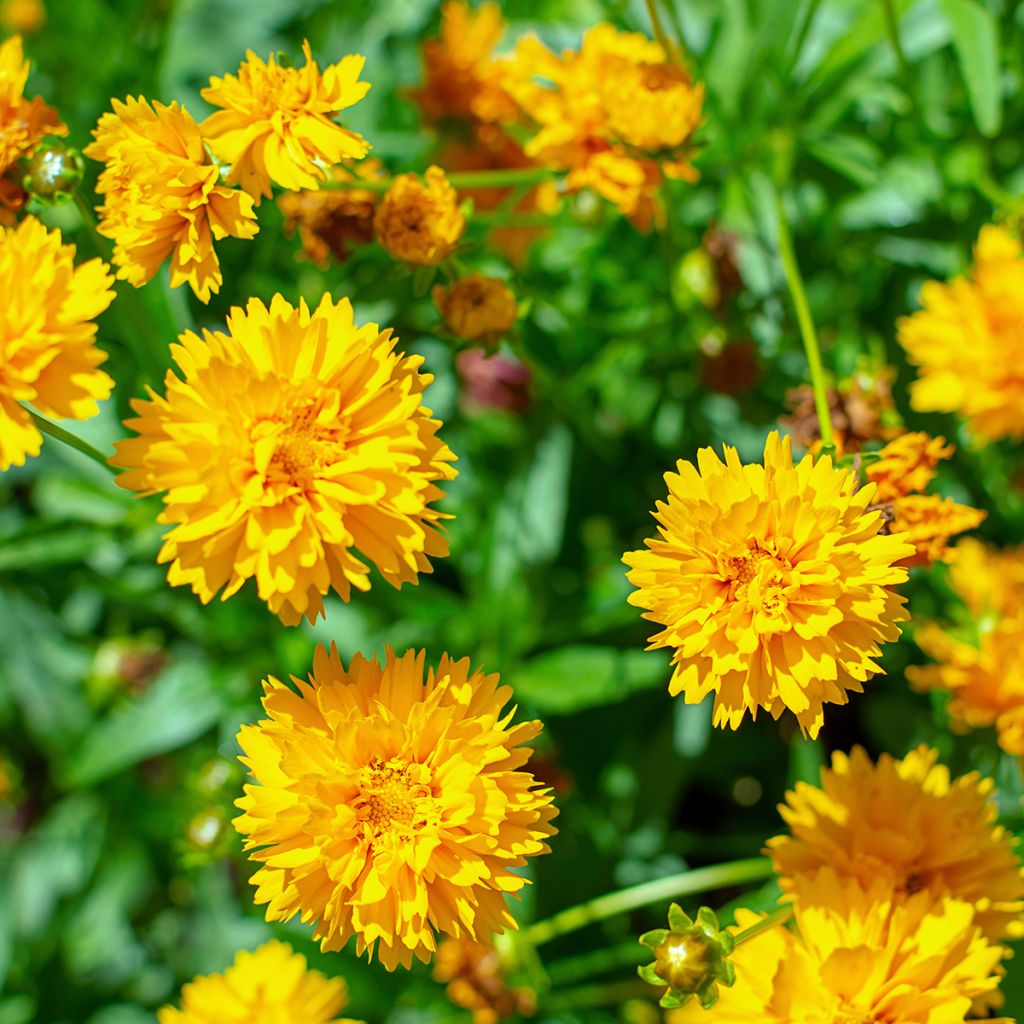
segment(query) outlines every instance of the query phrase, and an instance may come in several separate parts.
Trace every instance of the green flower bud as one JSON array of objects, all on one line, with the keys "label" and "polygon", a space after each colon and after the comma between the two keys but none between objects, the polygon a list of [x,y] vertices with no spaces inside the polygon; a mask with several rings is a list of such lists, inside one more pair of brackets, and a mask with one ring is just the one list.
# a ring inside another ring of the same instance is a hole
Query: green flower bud
[{"label": "green flower bud", "polygon": [[717,1001],[719,984],[730,988],[735,982],[735,971],[728,959],[734,945],[733,936],[721,930],[714,912],[706,907],[701,907],[694,921],[673,902],[668,913],[669,928],[649,931],[638,940],[654,952],[655,962],[638,968],[639,977],[653,985],[666,987],[659,1004],[666,1009],[680,1007],[694,994],[706,1010]]},{"label": "green flower bud", "polygon": [[77,150],[62,143],[54,141],[39,146],[26,163],[26,173],[23,179],[23,187],[38,201],[46,205],[57,205],[71,200],[81,182],[84,170],[84,160]]}]

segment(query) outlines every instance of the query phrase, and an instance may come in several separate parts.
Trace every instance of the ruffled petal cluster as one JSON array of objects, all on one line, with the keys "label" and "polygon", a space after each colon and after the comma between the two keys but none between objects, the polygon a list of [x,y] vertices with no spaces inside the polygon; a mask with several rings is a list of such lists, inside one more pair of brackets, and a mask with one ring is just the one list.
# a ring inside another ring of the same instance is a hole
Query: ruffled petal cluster
[{"label": "ruffled petal cluster", "polygon": [[449,286],[436,285],[432,293],[436,306],[450,329],[458,338],[487,345],[495,345],[514,325],[518,317],[518,307],[513,293],[501,279],[472,273]]},{"label": "ruffled petal cluster", "polygon": [[[737,947],[731,958],[737,976],[734,987],[722,990],[718,1001],[706,1012],[692,1003],[667,1015],[668,1024],[794,1024],[856,1024],[884,1021],[888,1024],[953,1024],[966,1020],[975,1001],[992,995],[998,983],[1002,948],[988,944],[977,925],[972,904],[948,898],[934,901],[928,893],[896,898],[884,879],[865,885],[825,868],[815,875],[802,877],[794,888],[795,928],[771,927]],[[763,917],[740,909],[733,932],[755,924]]]},{"label": "ruffled petal cluster", "polygon": [[998,812],[992,800],[993,781],[973,772],[952,780],[948,768],[938,762],[938,752],[923,745],[899,760],[884,754],[873,764],[863,749],[833,754],[831,768],[822,769],[820,787],[798,782],[779,809],[790,831],[768,841],[767,847],[784,891],[795,892],[799,878],[829,867],[841,878],[852,878],[866,888],[879,878],[889,881],[896,902],[926,891],[938,904],[945,896],[974,905],[976,922],[992,943],[1024,935],[1024,877],[1016,851],[1017,839],[997,824]]},{"label": "ruffled petal cluster", "polygon": [[108,307],[114,296],[109,268],[100,258],[74,266],[75,246],[62,243],[59,231],[49,230],[34,217],[27,217],[15,228],[0,228],[0,372],[0,470],[25,463],[26,457],[39,455],[42,438],[22,402],[48,417],[86,419],[98,413],[98,402],[110,396],[114,381],[98,367],[108,358],[95,344],[96,318]]},{"label": "ruffled petal cluster", "polygon": [[374,224],[377,240],[394,259],[416,265],[436,265],[447,259],[455,250],[465,229],[465,217],[459,206],[457,195],[442,169],[432,165],[426,171],[422,180],[414,172],[395,176],[377,209]]},{"label": "ruffled petal cluster", "polygon": [[919,377],[911,386],[911,406],[920,411],[956,412],[967,420],[972,431],[981,439],[1024,438],[1024,379],[1019,370],[1024,354],[1024,257],[1019,240],[1001,226],[985,226],[979,236],[970,273],[946,283],[926,282],[921,291],[922,310],[898,321],[898,338],[912,363],[919,367]]},{"label": "ruffled petal cluster", "polygon": [[914,640],[935,664],[907,667],[907,678],[916,689],[949,691],[951,697],[947,709],[954,726],[960,730],[994,727],[1001,747],[1011,755],[1024,756],[1024,548],[997,550],[970,538],[958,544],[956,561],[950,567],[949,582],[963,604],[954,624],[926,623],[917,630]]},{"label": "ruffled petal cluster", "polygon": [[206,603],[221,589],[225,599],[255,578],[259,596],[288,625],[323,614],[323,595],[332,590],[348,601],[351,588],[370,589],[368,560],[392,586],[412,581],[430,569],[429,557],[447,554],[447,543],[437,527],[443,515],[431,506],[442,495],[437,483],[454,477],[453,454],[436,435],[440,424],[423,404],[423,391],[433,378],[419,371],[423,358],[399,353],[392,333],[373,324],[355,326],[350,302],[325,296],[315,312],[275,296],[269,309],[256,299],[230,313],[226,332],[185,333],[171,350],[182,376],[168,371],[165,393],[132,403],[138,418],[127,423],[139,436],[120,443],[113,464],[129,470],[118,478],[122,486],[147,494],[164,492],[162,522],[171,524],[160,553],[172,585],[189,585]]},{"label": "ruffled petal cluster", "polygon": [[308,969],[306,959],[283,942],[272,940],[252,952],[240,951],[232,964],[222,973],[197,977],[182,988],[181,1009],[165,1006],[157,1014],[158,1024],[253,1024],[275,1021],[295,1021],[304,1024],[351,1024],[336,1016],[347,1001],[347,986],[341,978],[328,978],[316,971]]},{"label": "ruffled petal cluster", "polygon": [[336,122],[338,114],[363,99],[371,85],[358,79],[366,60],[359,55],[348,55],[321,70],[313,59],[308,41],[302,45],[307,64],[300,68],[281,66],[272,55],[266,63],[250,49],[236,74],[213,78],[201,94],[211,105],[220,108],[202,123],[203,136],[218,159],[230,165],[227,182],[239,185],[257,201],[271,194],[271,182],[288,190],[313,189],[327,177],[325,168],[346,160],[361,160],[370,148],[365,139]]},{"label": "ruffled petal cluster", "polygon": [[699,450],[697,464],[681,461],[666,477],[670,495],[655,511],[660,537],[646,541],[647,549],[625,554],[629,581],[637,588],[628,600],[645,610],[644,617],[665,627],[651,638],[651,648],[672,648],[674,670],[669,690],[693,704],[714,693],[714,724],[737,728],[745,716],[763,708],[776,717],[789,708],[807,734],[817,735],[826,703],[845,703],[879,668],[880,645],[900,635],[896,623],[905,618],[902,598],[891,588],[908,577],[898,563],[914,550],[900,535],[880,535],[881,513],[871,509],[874,487],[857,488],[853,473],[836,468],[830,459],[807,456],[794,466],[789,440],[772,433],[766,443],[763,465],[742,465],[735,449],[726,447],[724,464],[710,448]]},{"label": "ruffled petal cluster", "polygon": [[423,651],[396,656],[390,649],[383,664],[355,655],[347,670],[336,653],[320,647],[309,683],[293,678],[294,689],[271,678],[265,683],[266,720],[242,728],[238,738],[254,780],[237,804],[243,813],[234,822],[260,868],[253,877],[257,904],[266,905],[267,920],[288,920],[297,914],[314,925],[323,950],[339,950],[355,934],[357,953],[373,952],[388,969],[430,959],[438,935],[477,940],[516,926],[505,899],[528,883],[520,870],[530,856],[546,852],[555,812],[550,791],[539,787],[524,767],[532,751],[521,745],[539,734],[539,721],[511,725],[512,713],[503,713],[512,691],[468,663],[443,656],[436,668],[427,668]]},{"label": "ruffled petal cluster", "polygon": [[173,288],[188,283],[203,303],[221,287],[222,275],[213,242],[229,236],[250,239],[258,230],[250,196],[221,183],[219,168],[210,160],[198,125],[183,107],[129,97],[125,102],[113,101],[113,111],[103,115],[94,131],[94,141],[83,152],[104,164],[96,190],[104,199],[100,212],[99,232],[112,240],[119,277],[138,287],[150,280],[165,260],[170,258],[170,278]]},{"label": "ruffled petal cluster", "polygon": [[45,135],[67,135],[69,129],[60,121],[57,111],[49,107],[38,97],[27,99],[24,92],[31,66],[24,56],[22,38],[16,34],[0,44],[0,176],[20,158],[29,155]]}]

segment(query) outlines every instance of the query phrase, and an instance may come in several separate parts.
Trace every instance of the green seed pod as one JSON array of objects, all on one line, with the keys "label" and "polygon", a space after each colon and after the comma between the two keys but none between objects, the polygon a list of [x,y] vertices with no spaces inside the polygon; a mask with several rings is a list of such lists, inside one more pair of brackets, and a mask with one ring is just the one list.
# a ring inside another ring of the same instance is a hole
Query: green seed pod
[{"label": "green seed pod", "polygon": [[84,160],[77,150],[62,143],[54,141],[39,146],[26,163],[26,173],[23,179],[23,186],[34,199],[46,205],[57,205],[70,201],[81,182],[84,170]]}]

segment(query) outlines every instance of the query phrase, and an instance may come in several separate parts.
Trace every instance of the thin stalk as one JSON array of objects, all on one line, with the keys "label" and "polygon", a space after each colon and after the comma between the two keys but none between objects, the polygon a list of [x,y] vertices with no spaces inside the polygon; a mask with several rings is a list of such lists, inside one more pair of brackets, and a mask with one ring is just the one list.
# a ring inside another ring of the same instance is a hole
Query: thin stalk
[{"label": "thin stalk", "polygon": [[[460,189],[495,188],[537,184],[552,178],[555,174],[552,170],[542,167],[524,167],[477,171],[453,172],[446,175],[453,188]],[[386,192],[392,183],[392,178],[372,180],[353,179],[342,181],[325,181],[320,183],[320,188],[326,190],[360,190],[381,193]]]},{"label": "thin stalk", "polygon": [[1005,210],[1016,216],[1024,216],[1024,197],[1017,196],[1002,186],[988,172],[974,178],[974,185],[978,192],[998,210]]},{"label": "thin stalk", "polygon": [[901,74],[904,80],[904,86],[912,106],[915,105],[914,82],[913,73],[900,40],[898,18],[894,0],[881,0],[887,31],[900,68]]},{"label": "thin stalk", "polygon": [[562,1012],[576,1009],[591,1008],[621,1003],[629,999],[650,997],[651,989],[648,983],[638,980],[633,980],[585,985],[554,994],[544,1003],[544,1010]]},{"label": "thin stalk", "polygon": [[794,40],[788,62],[790,74],[796,66],[817,12],[822,0],[809,0],[804,9],[804,14]]},{"label": "thin stalk", "polygon": [[767,878],[772,874],[771,862],[765,858],[758,857],[686,871],[603,895],[560,912],[547,919],[533,924],[523,930],[523,939],[536,946],[593,923],[626,913],[647,905],[689,895],[738,885]]},{"label": "thin stalk", "polygon": [[547,970],[553,986],[561,986],[597,975],[602,975],[619,968],[638,965],[650,959],[650,952],[635,939],[609,948],[603,948],[556,961],[548,965]]},{"label": "thin stalk", "polygon": [[734,935],[734,943],[737,948],[757,935],[771,928],[789,921],[794,916],[794,909],[792,903],[779,908],[761,920]]},{"label": "thin stalk", "polygon": [[31,410],[26,408],[26,410],[39,430],[43,433],[63,443],[85,455],[103,467],[109,472],[115,472],[104,455],[87,442],[54,423]]},{"label": "thin stalk", "polygon": [[823,367],[818,340],[797,261],[781,195],[777,190],[775,197],[777,227],[779,251],[788,287],[794,307],[808,363],[821,437],[825,445],[833,445],[833,434]]},{"label": "thin stalk", "polygon": [[655,0],[646,0],[646,6],[655,37],[665,52],[667,60],[678,61],[678,51],[666,34]]}]

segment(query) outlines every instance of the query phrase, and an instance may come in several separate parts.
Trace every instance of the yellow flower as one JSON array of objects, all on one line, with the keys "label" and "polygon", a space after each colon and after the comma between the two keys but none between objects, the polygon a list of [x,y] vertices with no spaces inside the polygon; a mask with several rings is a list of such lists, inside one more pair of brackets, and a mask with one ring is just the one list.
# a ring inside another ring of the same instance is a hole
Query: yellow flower
[{"label": "yellow flower", "polygon": [[875,878],[890,881],[896,902],[926,890],[937,903],[946,896],[974,904],[976,921],[991,942],[1024,935],[1024,877],[1015,851],[1016,839],[997,824],[998,812],[991,800],[993,783],[975,772],[953,779],[935,750],[922,745],[899,761],[884,753],[874,765],[859,746],[849,755],[833,753],[831,769],[823,768],[820,788],[799,782],[779,809],[792,834],[774,837],[767,845],[784,891],[795,890],[797,876],[812,875],[828,865],[842,878],[851,877],[867,888]]},{"label": "yellow flower", "polygon": [[46,10],[42,0],[1,0],[0,5],[0,26],[11,33],[31,33],[39,31],[46,22]]},{"label": "yellow flower", "polygon": [[67,135],[68,129],[59,119],[57,112],[48,106],[38,97],[28,100],[23,96],[31,64],[24,58],[22,38],[16,35],[0,44],[0,176],[22,157],[29,155],[44,135]]},{"label": "yellow flower", "polygon": [[710,448],[699,450],[697,466],[680,460],[675,474],[666,474],[669,500],[656,506],[660,537],[646,541],[648,550],[627,553],[628,578],[638,590],[628,598],[664,629],[651,638],[651,648],[672,647],[674,670],[669,692],[695,704],[715,692],[714,724],[736,729],[746,714],[763,708],[777,718],[786,707],[796,715],[802,729],[815,737],[822,723],[824,703],[845,703],[878,668],[879,644],[900,635],[895,623],[905,618],[902,598],[889,588],[907,579],[907,572],[895,564],[914,551],[901,537],[879,535],[881,514],[870,509],[873,487],[857,488],[853,474],[833,467],[831,459],[806,456],[794,467],[789,439],[772,432],[766,443],[763,465],[742,465],[735,449],[726,446],[724,465]]},{"label": "yellow flower", "polygon": [[364,98],[371,85],[358,80],[366,59],[350,54],[320,72],[307,41],[302,46],[307,63],[301,68],[280,66],[272,55],[268,63],[249,50],[236,75],[214,77],[200,95],[214,106],[224,108],[209,116],[202,124],[203,136],[217,158],[231,165],[228,184],[238,183],[257,201],[271,194],[271,181],[288,190],[316,188],[326,177],[325,168],[347,159],[362,159],[370,148],[365,139],[335,122],[336,115]]},{"label": "yellow flower", "polygon": [[304,1024],[348,1024],[336,1015],[347,1002],[347,987],[341,978],[328,978],[316,971],[308,969],[306,959],[283,942],[271,940],[253,952],[242,951],[237,954],[233,964],[222,973],[197,977],[182,988],[180,1010],[167,1005],[157,1013],[158,1024],[254,1024],[265,1021],[300,1021]]},{"label": "yellow flower", "polygon": [[[894,902],[883,880],[866,887],[825,869],[812,878],[801,878],[796,890],[795,928],[772,927],[741,944],[731,956],[737,974],[734,987],[722,990],[717,1003],[705,1012],[691,1003],[667,1015],[668,1024],[795,1024],[857,1024],[883,1021],[887,1024],[955,1024],[964,1020],[976,998],[989,996],[997,987],[1001,947],[988,945],[974,922],[971,904],[946,898],[935,901],[925,892]],[[757,923],[763,916],[740,910],[734,932]]]},{"label": "yellow flower", "polygon": [[969,275],[947,283],[927,282],[921,291],[923,309],[898,321],[898,337],[911,362],[919,366],[919,379],[911,385],[911,405],[919,411],[959,412],[979,438],[1024,437],[1024,381],[1017,368],[1024,357],[1024,259],[1019,241],[1000,226],[983,227],[975,249],[975,264]]},{"label": "yellow flower", "polygon": [[266,720],[241,729],[238,737],[256,784],[246,786],[235,824],[260,867],[253,877],[257,904],[267,904],[267,920],[288,920],[296,914],[314,923],[323,950],[339,950],[355,934],[357,954],[373,950],[388,969],[430,959],[437,934],[477,940],[516,926],[505,897],[528,883],[519,870],[530,856],[546,852],[555,811],[549,789],[538,789],[532,775],[522,770],[532,751],[520,745],[537,735],[542,725],[536,721],[510,726],[511,714],[502,715],[512,691],[492,676],[443,655],[436,669],[425,669],[425,654],[411,651],[398,658],[390,648],[383,664],[355,655],[346,671],[336,651],[319,647],[309,684],[293,678],[298,692],[272,678],[265,683]]},{"label": "yellow flower", "polygon": [[426,170],[423,182],[413,172],[396,176],[378,206],[374,225],[378,241],[394,259],[418,265],[435,265],[444,261],[454,252],[465,229],[465,218],[459,207],[456,192],[440,167],[432,166]]},{"label": "yellow flower", "polygon": [[881,449],[879,459],[868,465],[866,472],[867,478],[876,485],[876,502],[889,503],[912,492],[923,492],[935,476],[935,469],[939,462],[950,458],[956,449],[951,445],[947,445],[944,437],[934,437],[922,432],[907,432],[892,440]]},{"label": "yellow flower", "polygon": [[957,558],[950,568],[949,582],[966,607],[967,621],[956,628],[928,622],[915,633],[916,644],[938,664],[907,667],[907,678],[915,688],[947,690],[952,695],[947,709],[954,725],[961,730],[995,726],[1000,746],[1011,755],[1024,756],[1024,548],[998,551],[970,538],[957,547]]},{"label": "yellow flower", "polygon": [[96,189],[105,199],[100,211],[99,232],[114,241],[114,257],[119,277],[138,287],[149,281],[169,256],[172,288],[188,283],[202,302],[218,291],[223,280],[213,242],[225,237],[252,238],[258,230],[250,197],[220,183],[218,167],[210,161],[197,124],[182,106],[129,98],[124,103],[113,101],[113,112],[104,114],[93,133],[95,141],[84,150],[85,154],[105,164]]},{"label": "yellow flower", "polygon": [[600,80],[610,133],[623,142],[640,150],[654,151],[677,148],[685,144],[700,125],[704,92],[703,85],[694,86],[688,74],[678,65],[660,59],[655,62],[641,62],[625,61],[611,66],[609,74]]},{"label": "yellow flower", "polygon": [[26,457],[39,455],[42,437],[22,403],[28,403],[43,415],[60,418],[86,419],[98,413],[97,403],[110,395],[114,381],[98,367],[107,357],[95,344],[96,325],[92,321],[103,312],[114,298],[108,266],[98,258],[74,267],[75,246],[61,243],[61,235],[30,216],[13,229],[0,228],[0,365],[0,471],[25,462]]},{"label": "yellow flower", "polygon": [[442,495],[436,481],[454,478],[453,455],[435,434],[440,425],[422,403],[423,390],[433,378],[418,371],[423,359],[395,351],[397,339],[374,324],[355,327],[350,302],[325,295],[314,313],[275,296],[269,309],[256,299],[230,313],[226,333],[205,331],[203,339],[187,331],[172,350],[183,377],[167,372],[165,396],[132,403],[139,418],[126,423],[140,435],[120,443],[112,464],[131,470],[118,478],[122,486],[147,494],[166,492],[160,522],[175,524],[165,538],[159,561],[170,563],[169,583],[190,585],[205,604],[223,587],[225,599],[255,577],[259,596],[288,625],[323,614],[322,596],[332,589],[347,601],[352,587],[367,591],[369,570],[356,549],[395,587],[431,570],[428,557],[447,554],[447,543],[436,526],[444,516],[430,505]]},{"label": "yellow flower", "polygon": [[488,123],[515,120],[519,115],[518,107],[502,86],[503,71],[492,55],[506,28],[498,3],[485,2],[474,12],[461,0],[446,0],[441,9],[441,29],[439,38],[425,41],[422,50],[424,85],[410,93],[429,123],[449,118]]},{"label": "yellow flower", "polygon": [[501,279],[472,274],[447,287],[439,285],[432,290],[433,298],[443,318],[457,337],[469,341],[477,341],[487,345],[495,345],[514,325],[518,316],[518,309],[514,295]]}]

